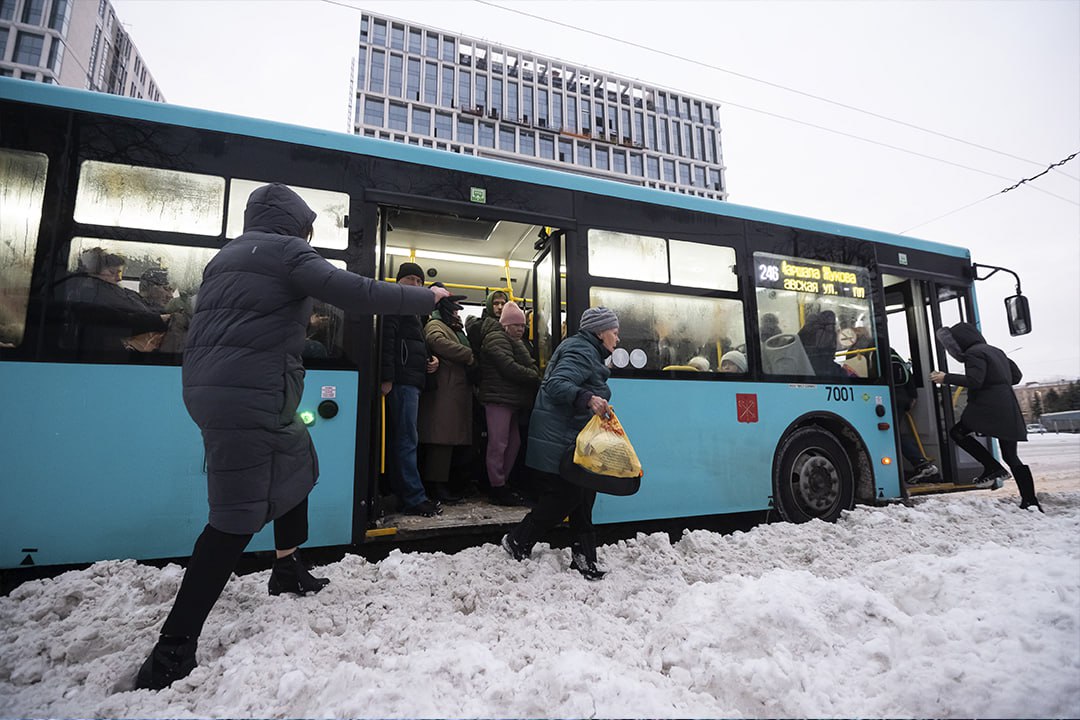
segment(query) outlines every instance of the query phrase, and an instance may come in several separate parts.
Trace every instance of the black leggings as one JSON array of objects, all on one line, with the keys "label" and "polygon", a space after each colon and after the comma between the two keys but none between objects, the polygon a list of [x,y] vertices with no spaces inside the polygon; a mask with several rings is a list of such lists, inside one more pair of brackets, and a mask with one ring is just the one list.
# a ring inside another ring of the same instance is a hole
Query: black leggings
[{"label": "black leggings", "polygon": [[594,545],[592,517],[592,512],[597,492],[583,488],[568,481],[559,475],[536,471],[537,478],[541,480],[542,490],[538,505],[511,531],[514,541],[520,546],[531,549],[542,533],[556,526],[569,515],[570,529],[576,540],[584,545]]},{"label": "black leggings", "polygon": [[[959,447],[963,449],[983,466],[984,474],[1005,470],[1000,463],[996,460],[986,447],[972,436],[973,431],[968,428],[960,420],[950,429],[949,434]],[[1015,477],[1019,468],[1025,468],[1017,453],[1017,442],[1013,440],[1005,440],[998,438],[1002,456]]]},{"label": "black leggings", "polygon": [[[209,614],[220,595],[253,534],[235,534],[223,532],[207,525],[198,538],[172,609],[162,628],[161,635],[197,637],[201,634],[202,628]],[[274,521],[275,548],[279,550],[294,548],[306,542],[308,534],[307,498]]]}]

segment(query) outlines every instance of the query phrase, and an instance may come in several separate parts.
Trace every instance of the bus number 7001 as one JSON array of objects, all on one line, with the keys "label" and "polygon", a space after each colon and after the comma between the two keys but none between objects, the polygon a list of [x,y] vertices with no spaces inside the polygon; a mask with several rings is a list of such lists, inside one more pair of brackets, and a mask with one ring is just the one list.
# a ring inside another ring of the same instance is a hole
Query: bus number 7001
[{"label": "bus number 7001", "polygon": [[827,390],[827,401],[843,402],[846,401],[853,401],[855,393],[853,389],[849,387],[831,386],[826,386]]}]

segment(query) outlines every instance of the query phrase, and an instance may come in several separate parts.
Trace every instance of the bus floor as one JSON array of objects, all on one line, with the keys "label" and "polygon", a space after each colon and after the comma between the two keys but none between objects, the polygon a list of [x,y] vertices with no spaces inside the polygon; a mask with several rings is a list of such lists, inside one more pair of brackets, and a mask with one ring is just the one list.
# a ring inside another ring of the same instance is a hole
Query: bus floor
[{"label": "bus floor", "polygon": [[393,537],[400,541],[456,529],[463,530],[471,528],[486,530],[493,530],[499,527],[508,527],[520,521],[529,511],[528,507],[502,506],[493,504],[480,497],[473,497],[454,504],[443,504],[443,514],[432,517],[426,517],[396,513],[389,513],[379,520],[375,528],[369,530],[366,534],[368,540],[375,540],[381,537]]}]

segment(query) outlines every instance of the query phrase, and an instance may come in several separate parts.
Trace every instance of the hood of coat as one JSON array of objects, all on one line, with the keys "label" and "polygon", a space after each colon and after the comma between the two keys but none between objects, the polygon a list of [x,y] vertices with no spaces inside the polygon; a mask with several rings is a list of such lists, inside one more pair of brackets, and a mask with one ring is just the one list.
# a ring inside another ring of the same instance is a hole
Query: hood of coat
[{"label": "hood of coat", "polygon": [[493,318],[496,317],[493,308],[493,302],[496,297],[501,295],[505,302],[509,300],[506,292],[502,290],[496,290],[490,293],[489,293],[485,300],[485,307],[484,316]]},{"label": "hood of coat", "polygon": [[964,356],[968,349],[977,344],[985,344],[985,339],[973,325],[961,321],[950,328],[939,328],[935,334],[949,355],[960,362],[964,362]]},{"label": "hood of coat", "polygon": [[312,229],[316,215],[299,195],[287,186],[279,183],[275,183],[257,188],[249,197],[244,214],[244,232],[256,231],[302,238],[306,239]]}]

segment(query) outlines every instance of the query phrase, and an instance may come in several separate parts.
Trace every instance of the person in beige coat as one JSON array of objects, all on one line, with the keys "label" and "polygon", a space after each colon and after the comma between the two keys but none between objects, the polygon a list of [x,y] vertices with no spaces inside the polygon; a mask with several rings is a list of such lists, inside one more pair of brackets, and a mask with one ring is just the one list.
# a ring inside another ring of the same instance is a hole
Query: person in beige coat
[{"label": "person in beige coat", "polygon": [[422,475],[430,495],[444,504],[460,501],[448,488],[454,446],[472,445],[472,411],[473,391],[466,369],[476,365],[474,354],[465,335],[459,313],[461,307],[455,300],[462,296],[452,296],[439,305],[424,328],[425,340],[429,354],[438,358],[439,364],[428,389],[421,394],[418,423],[419,439],[422,445]]}]

